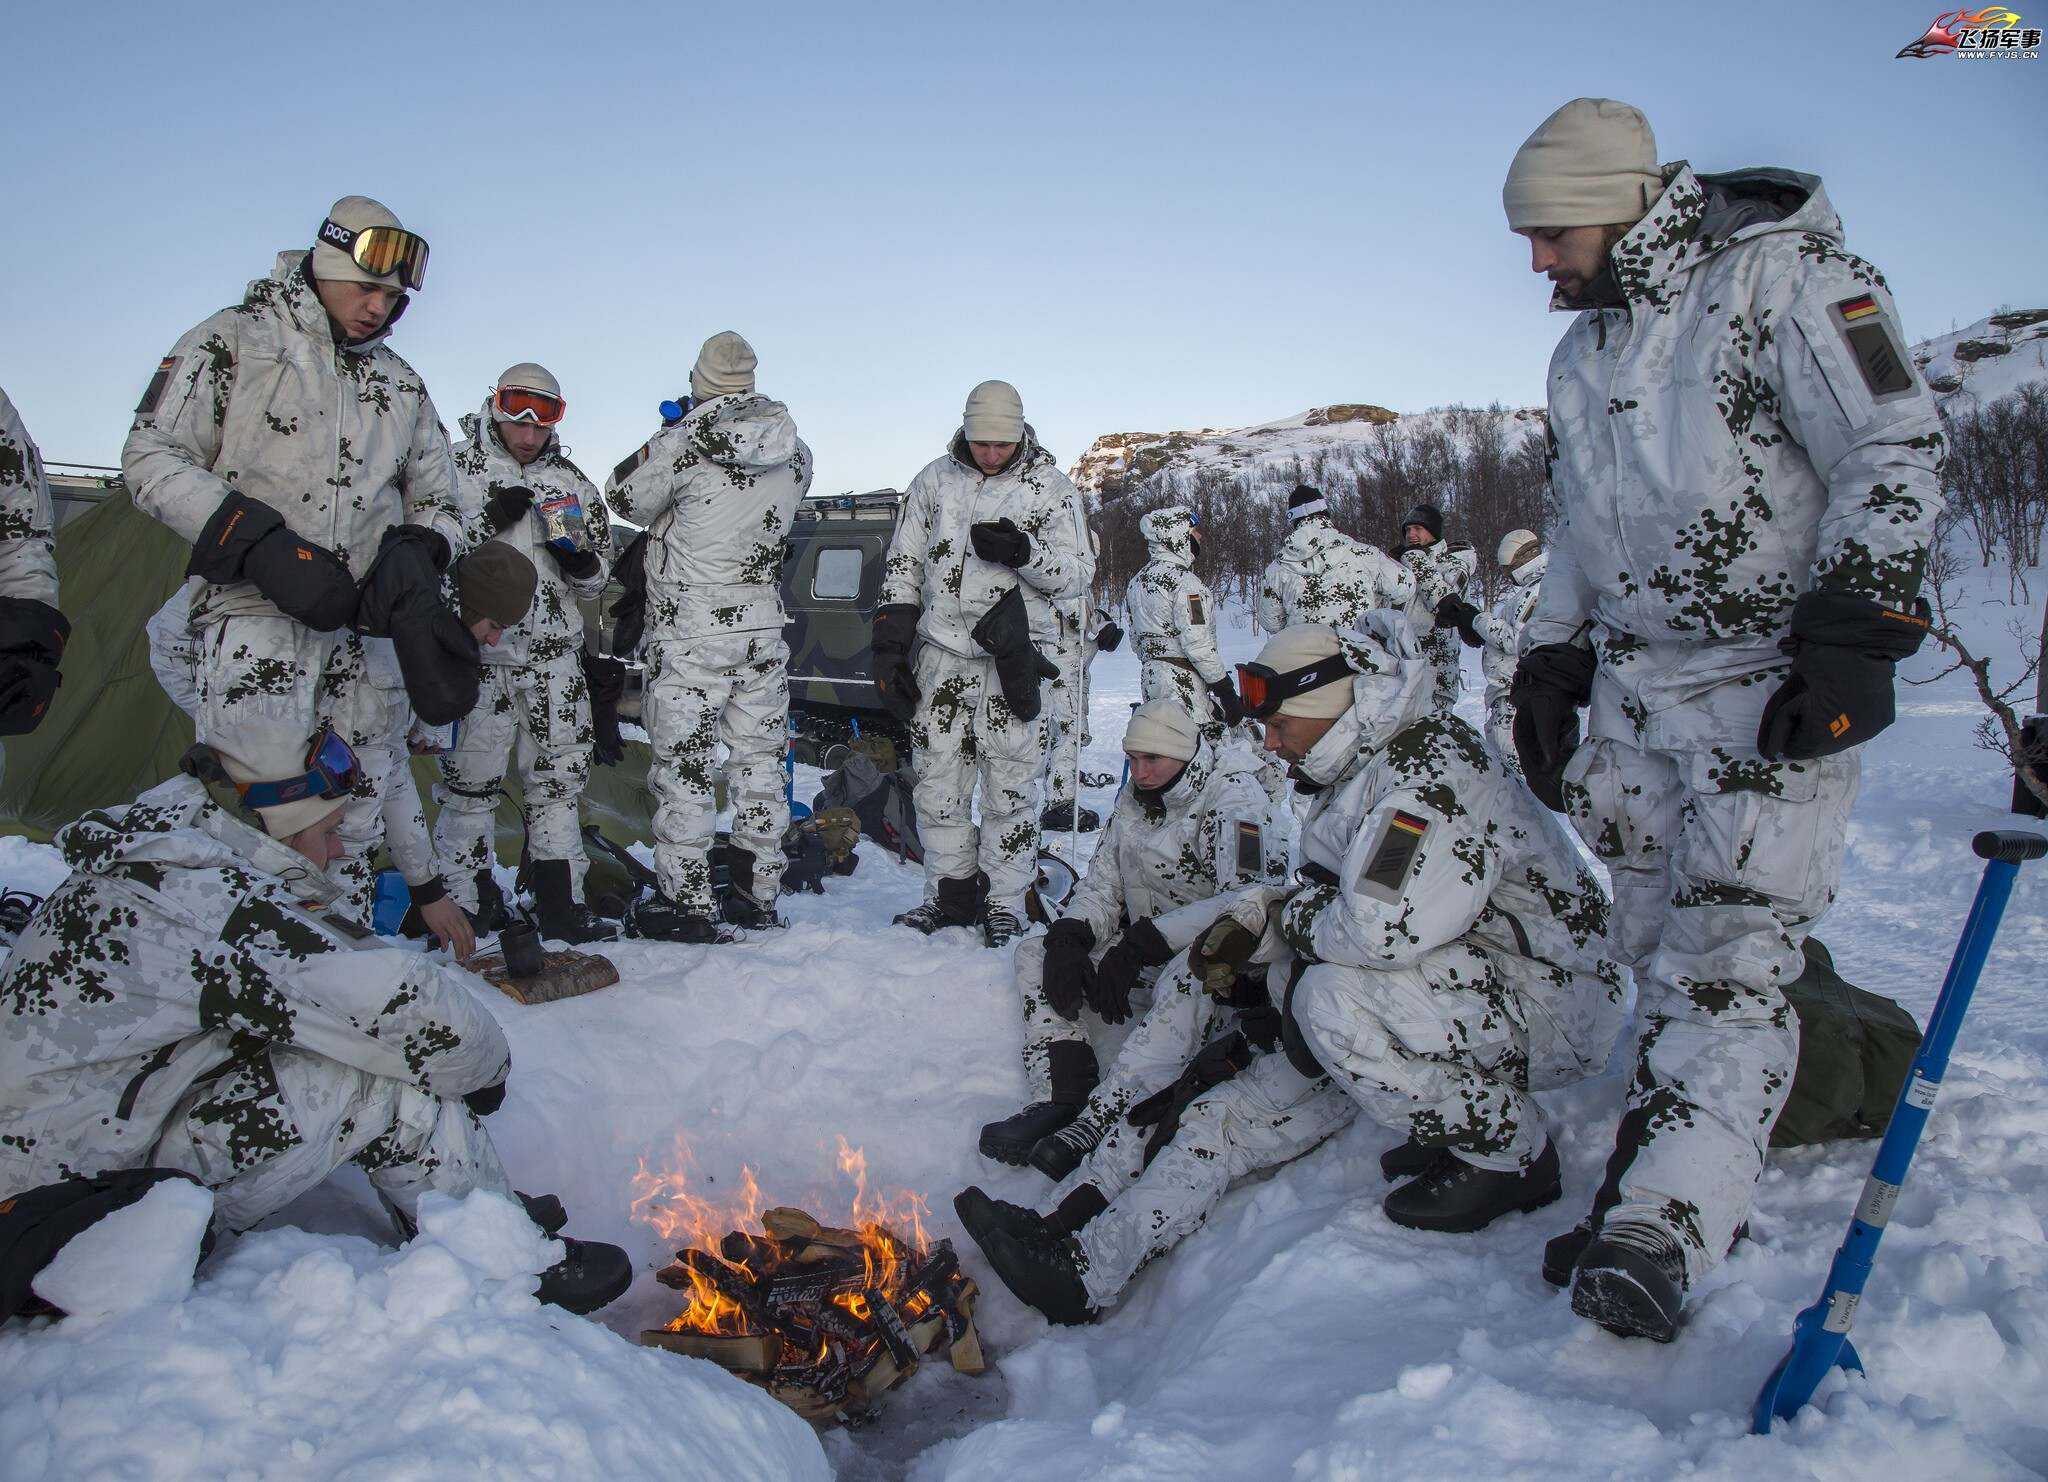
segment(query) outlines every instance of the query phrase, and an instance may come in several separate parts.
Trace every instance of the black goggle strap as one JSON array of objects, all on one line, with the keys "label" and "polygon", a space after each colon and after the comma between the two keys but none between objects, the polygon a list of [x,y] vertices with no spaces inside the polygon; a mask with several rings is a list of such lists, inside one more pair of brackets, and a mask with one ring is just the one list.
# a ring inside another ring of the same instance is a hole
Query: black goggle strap
[{"label": "black goggle strap", "polygon": [[1238,669],[1240,694],[1248,714],[1263,720],[1273,715],[1286,700],[1341,680],[1356,672],[1342,651],[1295,670],[1280,674],[1264,664],[1239,664]]}]

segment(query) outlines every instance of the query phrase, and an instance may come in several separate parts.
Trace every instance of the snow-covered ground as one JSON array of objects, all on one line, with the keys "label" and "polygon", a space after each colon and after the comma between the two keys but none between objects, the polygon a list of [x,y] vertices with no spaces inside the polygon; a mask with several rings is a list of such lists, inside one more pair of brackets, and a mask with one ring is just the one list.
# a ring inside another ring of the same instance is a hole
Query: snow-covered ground
[{"label": "snow-covered ground", "polygon": [[[2048,1469],[2048,1107],[2048,1012],[2038,960],[2048,940],[2048,887],[2037,865],[2022,880],[1856,1324],[1869,1379],[1829,1382],[1816,1406],[1766,1439],[1747,1435],[1749,1405],[1826,1270],[1875,1144],[1842,1144],[1773,1157],[1746,1242],[1695,1298],[1691,1323],[1671,1347],[1620,1341],[1579,1320],[1536,1272],[1541,1244],[1582,1214],[1610,1144],[1626,1050],[1600,1079],[1545,1098],[1566,1164],[1565,1201],[1468,1238],[1417,1234],[1384,1219],[1376,1157],[1394,1136],[1365,1123],[1227,1199],[1205,1230],[1140,1275],[1120,1307],[1090,1329],[1053,1329],[1002,1290],[952,1219],[951,1194],[970,1181],[1015,1200],[1036,1194],[1039,1176],[981,1160],[974,1134],[1023,1097],[1009,961],[952,931],[927,941],[887,923],[920,895],[919,874],[864,845],[858,874],[786,903],[793,928],[723,949],[621,944],[618,988],[530,1009],[490,996],[514,1048],[510,1096],[490,1124],[519,1187],[563,1195],[575,1234],[624,1243],[643,1275],[599,1325],[534,1306],[527,1294],[538,1253],[515,1250],[491,1208],[451,1208],[406,1251],[390,1251],[366,1185],[350,1174],[212,1258],[188,1296],[131,1315],[0,1332],[0,1451],[6,1476],[746,1477],[1081,1478],[1654,1477],[2022,1477]],[[852,1190],[837,1166],[840,1136],[864,1150],[872,1188],[917,1192],[985,1287],[979,1314],[992,1371],[973,1380],[928,1363],[866,1432],[811,1435],[771,1403],[702,1362],[628,1347],[627,1337],[674,1314],[675,1297],[651,1278],[671,1250],[632,1213],[637,1174],[673,1172],[687,1139],[692,1193],[719,1200],[753,1167],[766,1200],[843,1212]],[[2007,775],[1970,741],[1974,701],[1953,679],[1902,695],[1900,723],[1871,747],[1841,900],[1821,932],[1848,978],[1927,1013],[1979,874],[1968,843],[1975,829],[2006,823]],[[1097,662],[1089,766],[1113,772],[1137,670],[1128,648]],[[54,878],[47,850],[0,842],[0,882],[44,890]],[[1240,626],[1226,634],[1226,654],[1248,658],[1257,640]]]}]

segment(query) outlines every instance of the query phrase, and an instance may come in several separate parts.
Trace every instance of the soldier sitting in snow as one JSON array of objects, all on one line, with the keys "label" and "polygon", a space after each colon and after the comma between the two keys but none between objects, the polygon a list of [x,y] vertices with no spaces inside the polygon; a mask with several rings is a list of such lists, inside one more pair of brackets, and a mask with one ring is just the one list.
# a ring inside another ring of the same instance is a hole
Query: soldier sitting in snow
[{"label": "soldier sitting in snow", "polygon": [[[1197,1044],[1209,1004],[1186,972],[1159,970],[1215,917],[1198,906],[1240,886],[1285,880],[1289,817],[1271,806],[1250,769],[1218,754],[1186,709],[1175,699],[1159,698],[1137,708],[1123,740],[1132,774],[1073,898],[1045,935],[1023,938],[1016,950],[1015,979],[1024,1004],[1026,1073],[1037,1096],[1022,1112],[982,1129],[980,1151],[1005,1163],[1030,1163],[1056,1179],[1065,1175],[1132,1103],[1171,1082]],[[1152,981],[1153,1004],[1122,1047],[1109,1079],[1098,1087],[1098,1063],[1082,1022],[1084,1009],[1107,1024],[1123,1023],[1146,982]]]},{"label": "soldier sitting in snow", "polygon": [[[385,945],[336,908],[343,889],[326,868],[341,855],[340,822],[358,765],[346,743],[326,728],[310,744],[226,754],[195,747],[191,764],[214,780],[178,776],[122,807],[88,812],[55,839],[72,870],[19,937],[0,986],[9,1032],[0,1039],[0,1213],[14,1200],[133,1169],[178,1169],[214,1190],[217,1217],[233,1231],[255,1226],[351,1160],[364,1170],[402,1233],[410,1236],[423,1192],[513,1191],[481,1120],[502,1103],[511,1065],[507,1043],[468,975],[411,950]],[[623,1250],[567,1239],[565,1259],[541,1275],[540,1298],[579,1312],[598,1308],[624,1292],[632,1273]],[[560,1203],[548,1197],[527,1203],[542,1228],[560,1228]],[[228,802],[230,787],[261,828]]]},{"label": "soldier sitting in snow", "polygon": [[1247,962],[1270,962],[1286,1053],[1247,1056],[1243,1042],[1204,1051],[1183,1080],[1188,1105],[1134,1109],[1136,1120],[1178,1129],[1147,1165],[1144,1132],[1123,1124],[1045,1201],[1045,1214],[983,1198],[960,1212],[998,1274],[1020,1297],[1057,1321],[1080,1321],[1114,1302],[1137,1268],[1196,1229],[1235,1178],[1298,1157],[1362,1111],[1408,1139],[1381,1160],[1387,1176],[1407,1178],[1383,1202],[1389,1219],[1417,1229],[1464,1233],[1560,1196],[1559,1163],[1530,1090],[1582,1078],[1603,1066],[1622,1018],[1619,969],[1602,957],[1608,903],[1557,820],[1500,768],[1468,725],[1434,704],[1435,675],[1403,619],[1378,611],[1356,636],[1313,625],[1284,629],[1239,676],[1249,711],[1267,720],[1267,742],[1314,790],[1302,834],[1298,886],[1241,890],[1194,944],[1189,965],[1207,984],[1231,984]]}]

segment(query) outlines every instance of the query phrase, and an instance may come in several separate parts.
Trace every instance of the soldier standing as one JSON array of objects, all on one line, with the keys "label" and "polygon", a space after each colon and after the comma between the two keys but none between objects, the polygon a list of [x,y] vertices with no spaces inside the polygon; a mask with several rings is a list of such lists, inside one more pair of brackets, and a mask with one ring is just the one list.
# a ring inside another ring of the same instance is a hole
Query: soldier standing
[{"label": "soldier standing", "polygon": [[459,498],[474,541],[498,540],[530,559],[540,578],[528,617],[485,652],[483,694],[442,760],[435,847],[453,868],[452,893],[470,913],[498,895],[492,876],[495,808],[508,764],[516,752],[520,773],[532,886],[542,935],[574,944],[613,940],[619,926],[593,913],[581,899],[587,862],[577,808],[589,779],[593,741],[591,703],[584,665],[584,621],[578,602],[596,599],[604,589],[610,552],[610,520],[596,489],[567,455],[557,432],[567,407],[555,376],[539,364],[523,362],[503,372],[482,409],[461,419],[466,439],[454,453]]},{"label": "soldier standing", "polygon": [[[1640,1043],[1608,1177],[1584,1226],[1552,1245],[1583,1246],[1572,1274],[1574,1310],[1619,1334],[1671,1339],[1688,1289],[1721,1260],[1746,1212],[1797,1061],[1798,1023],[1780,990],[1802,970],[1801,943],[1836,895],[1862,745],[1892,721],[1894,664],[1917,648],[1928,624],[1914,609],[1939,499],[1943,440],[1935,405],[1906,352],[1883,276],[1843,248],[1841,225],[1817,177],[1777,168],[1701,176],[1684,163],[1661,165],[1644,115],[1613,100],[1581,98],[1560,107],[1518,150],[1502,192],[1510,228],[1530,241],[1531,267],[1553,282],[1552,307],[1576,312],[1548,367],[1552,481],[1562,512],[1514,681],[1515,737],[1528,781],[1611,868],[1618,948],[1638,973]],[[1570,1250],[1552,1249],[1545,1268],[1571,1271]]]},{"label": "soldier standing", "polygon": [[1376,548],[1356,541],[1336,528],[1321,491],[1302,484],[1291,492],[1287,505],[1291,529],[1279,553],[1263,574],[1257,614],[1261,627],[1270,633],[1304,623],[1326,624],[1342,631],[1352,628],[1366,611],[1378,608],[1405,608],[1414,596],[1415,579],[1403,565]]},{"label": "soldier standing", "polygon": [[1436,702],[1447,710],[1456,703],[1462,687],[1460,638],[1454,621],[1446,620],[1455,608],[1470,608],[1470,590],[1477,573],[1477,556],[1467,542],[1443,540],[1443,513],[1434,505],[1420,503],[1403,516],[1401,561],[1413,576],[1415,591],[1407,613],[1422,641],[1423,650],[1437,673]]},{"label": "soldier standing", "polygon": [[786,924],[775,909],[785,859],[780,842],[789,822],[783,770],[789,699],[780,581],[796,506],[812,483],[813,459],[786,407],[756,391],[757,354],[742,336],[728,330],[707,338],[691,372],[693,406],[615,469],[605,494],[615,514],[646,529],[646,683],[642,714],[653,745],[649,779],[657,801],[653,822],[659,890],[636,905],[627,925],[636,936],[695,943],[730,941],[712,893],[710,857],[717,817],[714,784],[719,744],[727,748],[723,771],[733,802],[733,888],[726,919],[741,927],[770,928]]},{"label": "soldier standing", "polygon": [[[71,626],[58,609],[58,584],[54,553],[54,514],[40,454],[5,392],[0,390],[0,736],[28,734],[43,722],[60,682],[59,666]],[[0,749],[0,775],[4,775],[4,749]]]},{"label": "soldier standing", "polygon": [[[925,847],[926,898],[896,921],[927,934],[948,926],[979,925],[986,944],[996,948],[1020,934],[1039,841],[1037,783],[1047,744],[1040,683],[1054,671],[1043,655],[1057,644],[1055,605],[1081,602],[1094,578],[1079,494],[1025,421],[1019,394],[1005,382],[988,380],[969,393],[960,430],[945,453],[912,480],[892,543],[872,633],[879,696],[913,731],[917,823]],[[980,783],[980,825],[972,818],[976,780]]]},{"label": "soldier standing", "polygon": [[1511,583],[1489,614],[1478,615],[1473,624],[1481,641],[1484,679],[1485,733],[1503,762],[1520,777],[1520,762],[1513,743],[1513,707],[1508,697],[1518,659],[1520,635],[1535,607],[1548,557],[1534,531],[1515,529],[1502,536],[1496,558]]}]

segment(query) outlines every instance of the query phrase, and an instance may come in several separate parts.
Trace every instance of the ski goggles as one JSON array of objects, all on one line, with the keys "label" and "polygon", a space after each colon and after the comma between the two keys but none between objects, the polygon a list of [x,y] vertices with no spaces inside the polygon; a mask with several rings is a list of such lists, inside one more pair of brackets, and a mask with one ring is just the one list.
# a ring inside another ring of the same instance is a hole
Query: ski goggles
[{"label": "ski goggles", "polygon": [[1239,664],[1236,669],[1238,690],[1246,715],[1262,721],[1273,716],[1284,702],[1350,676],[1354,671],[1342,652],[1326,657],[1304,667],[1283,673],[1261,663]]},{"label": "ski goggles", "polygon": [[306,770],[301,775],[276,781],[235,784],[243,802],[251,808],[264,808],[311,798],[338,800],[352,794],[360,775],[359,763],[351,747],[329,727],[323,727],[313,740],[306,757]]},{"label": "ski goggles", "polygon": [[494,413],[499,420],[509,422],[524,422],[542,426],[554,426],[561,421],[567,409],[563,398],[542,391],[521,387],[499,387],[493,391],[492,402]]},{"label": "ski goggles", "polygon": [[429,252],[428,244],[422,237],[397,227],[375,226],[351,230],[329,219],[323,219],[316,241],[344,252],[363,271],[380,278],[398,274],[406,289],[415,290],[422,288]]}]

